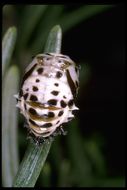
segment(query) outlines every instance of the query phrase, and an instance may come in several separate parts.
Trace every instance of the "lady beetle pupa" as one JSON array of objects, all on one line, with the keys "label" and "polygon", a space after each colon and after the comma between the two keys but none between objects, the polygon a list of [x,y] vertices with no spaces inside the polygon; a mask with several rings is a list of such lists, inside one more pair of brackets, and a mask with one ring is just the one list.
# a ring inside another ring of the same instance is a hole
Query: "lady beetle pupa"
[{"label": "lady beetle pupa", "polygon": [[18,102],[16,106],[20,108],[20,113],[23,114],[26,119],[28,126],[30,132],[34,138],[36,142],[41,142],[45,139],[55,135],[60,132],[64,132],[62,126],[62,124],[72,120],[74,118],[73,111],[79,109],[75,105],[74,100],[77,95],[79,86],[79,69],[76,65],[68,56],[60,54],[52,53],[46,53],[44,54],[38,54],[33,60],[31,64],[27,67],[22,81],[21,88],[20,92],[15,96]]}]

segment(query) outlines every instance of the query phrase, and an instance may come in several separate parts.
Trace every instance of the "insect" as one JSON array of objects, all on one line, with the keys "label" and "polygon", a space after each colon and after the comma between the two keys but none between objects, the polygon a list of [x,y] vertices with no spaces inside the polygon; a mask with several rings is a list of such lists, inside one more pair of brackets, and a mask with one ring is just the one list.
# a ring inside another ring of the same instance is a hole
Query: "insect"
[{"label": "insect", "polygon": [[74,62],[68,56],[60,54],[52,53],[46,53],[44,54],[38,54],[27,67],[22,81],[21,88],[20,92],[15,96],[17,100],[17,104],[16,106],[20,108],[20,113],[23,114],[26,119],[28,126],[29,131],[36,141],[36,142],[40,142],[45,139],[49,137],[54,136],[59,133],[64,133],[62,126],[62,124],[66,123],[74,118],[73,111],[80,109],[75,106],[74,100],[77,95],[79,86],[79,69]]}]

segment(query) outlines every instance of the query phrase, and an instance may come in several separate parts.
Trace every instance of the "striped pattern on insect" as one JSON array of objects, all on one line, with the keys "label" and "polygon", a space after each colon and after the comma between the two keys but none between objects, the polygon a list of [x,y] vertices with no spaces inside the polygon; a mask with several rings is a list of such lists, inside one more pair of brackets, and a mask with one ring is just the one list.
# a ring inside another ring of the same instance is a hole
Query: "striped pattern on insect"
[{"label": "striped pattern on insect", "polygon": [[71,120],[74,116],[73,111],[79,109],[75,105],[74,100],[77,95],[79,86],[79,69],[76,65],[68,56],[60,54],[52,53],[46,53],[44,54],[38,54],[33,60],[31,64],[27,67],[22,81],[21,88],[20,92],[15,96],[18,102],[16,106],[20,108],[20,113],[22,113],[26,119],[30,133],[33,135],[38,142],[44,139],[54,135],[59,131],[63,131],[62,124],[67,122]]}]

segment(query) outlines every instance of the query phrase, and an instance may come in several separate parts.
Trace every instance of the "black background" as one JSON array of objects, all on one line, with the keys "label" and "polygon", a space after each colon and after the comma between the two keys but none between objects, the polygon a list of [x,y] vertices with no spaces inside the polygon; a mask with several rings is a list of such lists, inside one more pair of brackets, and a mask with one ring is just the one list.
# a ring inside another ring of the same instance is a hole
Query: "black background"
[{"label": "black background", "polygon": [[83,132],[86,136],[90,135],[96,131],[99,131],[107,140],[104,152],[109,168],[111,168],[110,175],[124,175],[124,125],[125,114],[124,110],[125,96],[125,33],[125,10],[124,5],[120,4],[115,6],[112,10],[108,10],[100,15],[95,16],[88,20],[71,29],[68,33],[64,35],[63,42],[63,52],[68,52],[71,58],[71,54],[73,51],[73,59],[78,61],[78,57],[81,60],[85,60],[89,64],[92,69],[92,77],[89,83],[85,89],[81,89],[81,95],[79,104],[80,108],[80,126]]}]

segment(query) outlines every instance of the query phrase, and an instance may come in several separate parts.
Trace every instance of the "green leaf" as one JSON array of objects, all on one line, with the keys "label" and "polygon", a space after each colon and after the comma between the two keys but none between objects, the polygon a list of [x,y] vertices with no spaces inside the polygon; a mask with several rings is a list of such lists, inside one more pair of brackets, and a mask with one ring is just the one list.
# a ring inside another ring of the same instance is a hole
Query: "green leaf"
[{"label": "green leaf", "polygon": [[126,187],[126,182],[125,177],[121,178],[123,177],[117,177],[115,178],[111,178],[100,181],[100,182],[102,185],[102,187]]},{"label": "green leaf", "polygon": [[105,175],[106,170],[105,165],[105,161],[103,157],[103,154],[102,154],[100,149],[96,141],[93,138],[90,140],[85,141],[84,148],[85,146],[85,151],[89,157],[89,159],[91,162],[91,163],[93,166],[96,173],[96,175],[100,175],[101,177]]},{"label": "green leaf", "polygon": [[91,163],[90,163],[88,158],[82,148],[83,146],[83,140],[80,133],[78,126],[78,122],[75,120],[74,120],[70,123],[69,128],[69,134],[71,134],[67,136],[67,139],[68,151],[72,166],[71,165],[72,171],[71,169],[72,176],[72,180],[74,184],[79,185],[80,185],[80,187],[86,186],[90,186],[90,181],[92,178],[92,170]]},{"label": "green leaf", "polygon": [[[51,52],[60,53],[61,51],[61,45],[62,33],[61,29],[59,25],[56,25],[51,31],[51,32],[48,37],[47,43],[46,43],[44,52]],[[58,31],[60,32],[57,32]]]},{"label": "green leaf", "polygon": [[18,171],[13,187],[34,187],[35,184],[38,178],[45,161],[49,152],[51,144],[51,140],[48,144],[47,142],[44,143],[40,146],[37,145],[32,143],[29,143],[29,145],[23,159]]},{"label": "green leaf", "polygon": [[[51,163],[47,162],[46,162],[42,170],[38,179],[39,183],[39,186],[50,187],[51,185],[51,174],[52,172],[51,167]],[[51,150],[50,151],[51,153]]]},{"label": "green leaf", "polygon": [[[38,146],[36,144],[30,143],[26,152],[23,160],[21,164],[18,172],[14,181],[13,187],[34,187],[35,184],[41,171],[47,157],[52,143],[51,140],[48,144],[48,142],[43,143],[42,145]],[[61,36],[62,38],[61,30],[60,26],[55,26],[51,31],[48,38],[46,45],[45,51],[48,52],[60,53],[61,47]]]},{"label": "green leaf", "polygon": [[80,22],[92,17],[92,16],[96,16],[95,15],[100,13],[108,9],[113,7],[113,5],[86,5],[72,12],[67,14],[59,19],[59,22],[62,28],[63,32],[67,31],[68,30]]},{"label": "green leaf", "polygon": [[44,48],[45,43],[45,39],[47,39],[49,31],[50,31],[52,27],[58,23],[57,21],[61,14],[64,8],[64,6],[60,5],[52,5],[48,6],[48,7],[42,20],[42,22],[40,22],[39,27],[37,27],[36,31],[37,35],[36,36],[31,43],[31,45],[30,49],[33,55],[35,54],[36,56],[37,52],[41,52]]},{"label": "green leaf", "polygon": [[119,176],[121,177],[109,177],[105,178],[107,177],[103,178],[105,177],[98,178],[94,178],[94,182],[95,186],[93,187],[111,187],[109,188],[114,187],[118,187],[116,188],[120,187],[123,188],[121,187],[126,187],[126,181],[124,176]]},{"label": "green leaf", "polygon": [[19,71],[17,67],[16,66],[12,66],[8,71],[5,76],[5,78],[3,82],[2,103],[2,176],[3,186],[6,187],[11,187],[13,179],[17,172],[18,168],[18,149],[17,130],[17,110],[16,105],[15,107],[16,102],[15,98],[13,96],[17,91],[18,90],[19,76]]},{"label": "green leaf", "polygon": [[14,27],[10,27],[5,34],[2,42],[2,76],[3,76],[9,64],[10,60],[11,59],[15,44],[17,35],[17,29]]},{"label": "green leaf", "polygon": [[39,21],[45,12],[45,11],[47,7],[47,5],[27,5],[26,7],[25,5],[24,13],[22,17],[21,23],[20,26],[21,30],[19,31],[20,35],[20,40],[21,40],[19,44],[20,44],[20,47],[24,48],[30,38],[33,31],[36,30],[36,27]]}]

